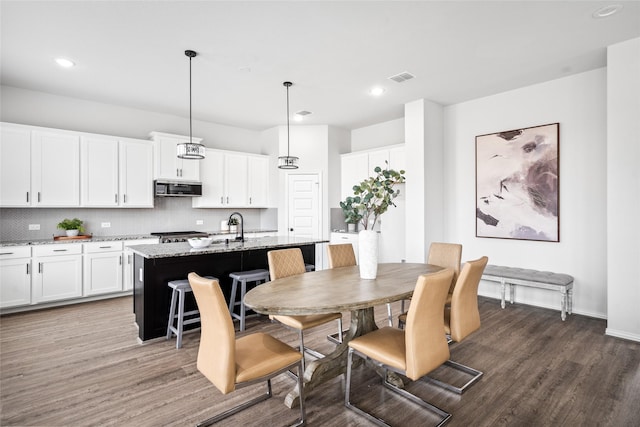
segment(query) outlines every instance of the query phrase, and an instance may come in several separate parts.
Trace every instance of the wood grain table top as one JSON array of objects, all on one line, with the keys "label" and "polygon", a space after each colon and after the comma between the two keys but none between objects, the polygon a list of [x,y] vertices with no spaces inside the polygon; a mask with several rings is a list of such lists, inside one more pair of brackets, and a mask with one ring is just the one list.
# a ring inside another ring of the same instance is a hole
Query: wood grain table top
[{"label": "wood grain table top", "polygon": [[409,298],[413,292],[419,275],[437,272],[443,268],[434,265],[415,263],[390,263],[379,264],[376,280],[360,279],[358,266],[344,267],[310,272],[276,280],[258,286],[245,294],[245,305],[258,313],[280,315],[305,315],[357,310]]}]

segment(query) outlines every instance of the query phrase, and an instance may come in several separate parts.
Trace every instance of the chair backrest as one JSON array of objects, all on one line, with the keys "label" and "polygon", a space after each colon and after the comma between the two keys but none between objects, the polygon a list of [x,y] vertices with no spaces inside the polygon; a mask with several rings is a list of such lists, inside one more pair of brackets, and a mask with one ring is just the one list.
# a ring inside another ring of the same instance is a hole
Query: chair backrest
[{"label": "chair backrest", "polygon": [[305,273],[306,271],[304,260],[301,249],[299,248],[289,248],[291,249],[272,250],[267,253],[271,281],[277,279]]},{"label": "chair backrest", "polygon": [[459,342],[472,333],[479,329],[480,325],[480,318],[478,306],[478,286],[482,276],[485,267],[488,261],[488,257],[484,256],[476,260],[465,263],[460,274],[453,293],[451,303],[451,308],[447,307],[447,312],[445,316],[445,322],[448,320],[451,338],[454,342]]},{"label": "chair backrest", "polygon": [[450,268],[455,272],[450,286],[449,293],[452,293],[458,278],[460,271],[462,249],[462,245],[458,244],[433,242],[430,246],[428,256],[427,263],[445,268]]},{"label": "chair backrest", "polygon": [[419,276],[412,298],[407,317],[405,331],[406,365],[406,376],[412,380],[416,380],[439,366],[449,358],[449,349],[444,330],[444,306],[453,274],[452,269],[446,269],[433,274]]},{"label": "chair backrest", "polygon": [[204,278],[192,272],[188,276],[189,282],[195,296],[201,320],[201,335],[197,361],[197,369],[223,393],[227,394],[235,389],[236,368],[235,363],[235,331],[225,299],[217,279],[210,279]]},{"label": "chair backrest", "polygon": [[344,244],[331,244],[327,245],[327,249],[328,257],[329,268],[336,268],[340,267],[353,266],[357,265],[352,243],[346,243]]}]

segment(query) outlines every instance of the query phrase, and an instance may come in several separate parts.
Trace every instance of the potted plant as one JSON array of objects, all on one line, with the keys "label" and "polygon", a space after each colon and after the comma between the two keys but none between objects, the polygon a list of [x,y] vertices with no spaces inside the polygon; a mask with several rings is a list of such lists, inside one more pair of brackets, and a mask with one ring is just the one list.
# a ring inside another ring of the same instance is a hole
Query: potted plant
[{"label": "potted plant", "polygon": [[239,223],[239,219],[235,217],[233,217],[228,220],[228,224],[230,229],[229,231],[232,233],[238,232],[237,231],[237,227]]},{"label": "potted plant", "polygon": [[64,220],[57,224],[57,228],[60,229],[65,230],[67,236],[76,236],[80,233],[83,233],[85,230],[83,226],[83,221],[77,218],[69,219],[65,218]]},{"label": "potted plant", "polygon": [[342,210],[345,217],[345,221],[348,225],[348,231],[355,231],[356,224],[362,219],[362,216],[358,210],[353,206],[354,200],[352,197],[347,197],[346,201],[340,201],[340,206]]},{"label": "potted plant", "polygon": [[391,206],[395,206],[393,201],[400,193],[399,189],[393,188],[397,185],[405,182],[404,170],[383,169],[379,166],[374,169],[375,175],[364,180],[353,187],[354,195],[341,202],[341,206],[349,207],[360,216],[361,231],[359,233],[359,256],[360,276],[364,279],[376,279],[377,271],[378,243],[378,234],[373,229],[381,215],[387,211]]}]

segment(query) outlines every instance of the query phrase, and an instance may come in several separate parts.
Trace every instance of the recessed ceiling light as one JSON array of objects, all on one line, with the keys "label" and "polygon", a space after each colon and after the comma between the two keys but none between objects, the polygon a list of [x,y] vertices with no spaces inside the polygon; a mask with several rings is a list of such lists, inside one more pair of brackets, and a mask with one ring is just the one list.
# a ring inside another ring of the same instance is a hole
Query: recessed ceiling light
[{"label": "recessed ceiling light", "polygon": [[619,11],[623,8],[623,5],[619,4],[611,4],[613,5],[608,5],[600,8],[593,12],[592,17],[597,19],[604,18],[608,17],[613,15]]},{"label": "recessed ceiling light", "polygon": [[55,60],[58,65],[65,68],[70,68],[74,66],[75,64],[74,62],[68,59],[64,58],[56,58]]},{"label": "recessed ceiling light", "polygon": [[303,120],[303,116],[302,116],[298,114],[294,114],[294,118],[293,116],[294,121],[295,121],[299,122]]},{"label": "recessed ceiling light", "polygon": [[382,87],[374,87],[369,90],[369,94],[373,96],[380,96],[385,93],[386,89]]}]

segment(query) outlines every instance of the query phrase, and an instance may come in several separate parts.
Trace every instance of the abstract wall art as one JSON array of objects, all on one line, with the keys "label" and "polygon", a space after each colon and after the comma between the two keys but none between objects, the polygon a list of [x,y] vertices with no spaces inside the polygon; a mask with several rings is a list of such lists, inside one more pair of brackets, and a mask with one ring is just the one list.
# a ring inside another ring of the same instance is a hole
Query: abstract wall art
[{"label": "abstract wall art", "polygon": [[543,125],[477,136],[476,141],[476,236],[479,237],[559,242],[559,123]]}]

